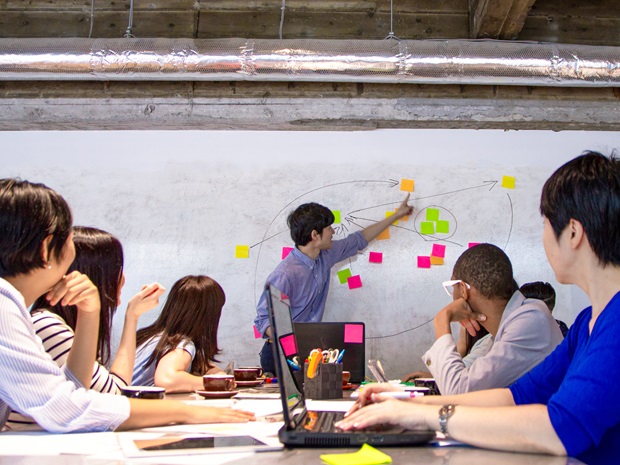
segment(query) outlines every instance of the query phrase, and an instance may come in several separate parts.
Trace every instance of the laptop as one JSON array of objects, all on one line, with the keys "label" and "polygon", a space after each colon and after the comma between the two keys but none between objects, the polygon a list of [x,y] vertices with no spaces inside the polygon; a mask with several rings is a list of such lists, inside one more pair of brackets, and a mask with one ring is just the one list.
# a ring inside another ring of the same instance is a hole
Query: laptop
[{"label": "laptop", "polygon": [[382,446],[424,445],[436,438],[435,432],[426,430],[411,430],[385,425],[381,425],[365,430],[344,431],[335,427],[334,423],[343,418],[343,412],[307,411],[300,376],[294,376],[287,359],[292,361],[298,353],[297,344],[289,304],[276,287],[266,284],[266,293],[269,319],[272,331],[275,365],[283,409],[284,426],[279,431],[279,441],[289,447],[351,447],[366,444]]},{"label": "laptop", "polygon": [[314,348],[319,347],[326,349],[332,348],[345,351],[342,361],[343,370],[351,372],[350,383],[361,384],[365,379],[365,324],[361,322],[321,322],[319,323],[294,323],[294,330],[297,342],[298,353],[305,356]]}]

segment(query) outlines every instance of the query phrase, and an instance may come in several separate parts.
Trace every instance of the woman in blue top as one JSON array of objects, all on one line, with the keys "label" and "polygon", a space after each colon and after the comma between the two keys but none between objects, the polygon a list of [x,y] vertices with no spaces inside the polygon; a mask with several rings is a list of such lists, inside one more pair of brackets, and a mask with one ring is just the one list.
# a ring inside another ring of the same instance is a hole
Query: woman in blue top
[{"label": "woman in blue top", "polygon": [[[457,440],[477,446],[511,451],[538,452],[576,457],[590,464],[617,463],[620,450],[620,366],[617,361],[620,345],[620,159],[588,152],[559,168],[543,186],[540,209],[544,219],[543,243],[547,257],[560,283],[577,285],[587,293],[592,305],[581,313],[558,348],[539,365],[506,389],[482,391],[456,396],[428,397],[408,402],[392,400],[380,393],[393,389],[389,386],[376,385],[363,391],[358,405],[375,404],[353,409],[339,426],[345,429],[361,428],[378,423],[391,423],[408,427],[425,426],[448,434]],[[470,310],[463,307],[464,316]]]}]

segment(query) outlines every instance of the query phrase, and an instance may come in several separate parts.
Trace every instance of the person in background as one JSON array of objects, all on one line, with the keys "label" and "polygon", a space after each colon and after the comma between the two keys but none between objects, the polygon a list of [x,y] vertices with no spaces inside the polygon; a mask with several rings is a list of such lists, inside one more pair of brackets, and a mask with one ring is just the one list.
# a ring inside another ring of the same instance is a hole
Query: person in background
[{"label": "person in background", "polygon": [[[587,152],[562,166],[552,174],[543,187],[540,208],[544,221],[542,240],[547,258],[560,284],[576,284],[589,296],[592,305],[580,313],[560,346],[545,360],[506,389],[487,390],[455,396],[429,396],[411,401],[390,400],[380,393],[395,389],[387,384],[375,384],[362,390],[357,405],[338,426],[345,429],[362,428],[381,423],[395,424],[410,428],[425,427],[443,432],[458,441],[481,447],[502,450],[572,456],[590,465],[617,463],[620,450],[620,404],[617,399],[620,382],[620,367],[617,362],[620,349],[620,161],[616,156],[607,157],[597,152]],[[376,403],[359,409],[370,401]]]},{"label": "person in background", "polygon": [[[73,373],[74,366],[84,366],[71,357],[63,367],[59,367],[46,352],[35,332],[28,309],[39,297],[45,295],[50,304],[74,305],[80,313],[80,318],[93,325],[99,323],[100,299],[97,289],[87,277],[78,271],[67,272],[75,257],[72,228],[72,216],[66,201],[56,192],[44,185],[13,179],[0,179],[0,292],[0,414],[0,430],[4,427],[7,417],[12,409],[31,416],[41,427],[50,432],[108,431],[118,429],[129,429],[178,423],[243,422],[254,419],[253,414],[226,408],[191,406],[179,401],[134,399],[87,390],[92,378],[92,362],[89,373]],[[89,351],[96,354],[97,338],[93,338]]]},{"label": "person in background", "polygon": [[[536,282],[532,282],[521,285],[520,291],[528,298],[531,298],[541,300],[546,304],[550,312],[553,312],[556,301],[556,293],[554,288],[549,283],[540,281]],[[569,328],[563,321],[555,319],[562,333],[565,338]]]},{"label": "person in background", "polygon": [[[335,232],[332,226],[335,218],[331,210],[316,203],[302,204],[289,215],[287,221],[295,247],[267,278],[266,282],[276,287],[289,297],[293,322],[322,322],[328,292],[332,267],[339,262],[355,255],[392,224],[403,217],[412,213],[413,209],[407,203],[409,199],[409,194],[393,215],[375,223],[362,230],[348,235],[345,239],[332,241]],[[257,315],[254,321],[255,327],[266,340],[260,353],[260,362],[265,373],[275,373],[271,335],[268,321],[266,296],[263,291],[257,306]]]},{"label": "person in background", "polygon": [[203,389],[203,375],[223,372],[215,364],[217,355],[220,351],[217,341],[217,334],[220,317],[226,299],[224,291],[216,281],[206,276],[187,276],[177,281],[173,286],[158,318],[153,324],[138,331],[136,362],[133,378],[136,384],[150,386],[154,385],[165,388],[167,392],[189,392]]},{"label": "person in background", "polygon": [[[442,394],[457,394],[491,388],[505,387],[542,361],[563,340],[560,331],[545,305],[537,300],[526,300],[517,288],[509,258],[500,248],[491,244],[480,244],[466,250],[455,262],[451,280],[444,283],[445,291],[452,296],[453,301],[437,313],[434,320],[436,341],[422,357]],[[473,337],[482,325],[491,335],[491,346],[485,354],[476,358],[468,367],[458,351],[450,328],[453,322],[462,324]]]}]

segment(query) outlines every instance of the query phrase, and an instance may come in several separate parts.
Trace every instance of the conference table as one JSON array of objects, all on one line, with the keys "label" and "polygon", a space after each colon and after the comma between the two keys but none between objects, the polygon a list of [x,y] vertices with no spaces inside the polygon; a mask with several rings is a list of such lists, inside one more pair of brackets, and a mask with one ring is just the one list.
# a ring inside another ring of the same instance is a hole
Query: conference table
[{"label": "conference table", "polygon": [[[40,432],[5,432],[0,435],[0,465],[31,465],[44,463],[48,465],[101,465],[124,464],[198,464],[257,465],[322,464],[321,455],[357,452],[358,448],[284,448],[276,452],[212,453],[197,455],[185,455],[181,453],[173,456],[140,458],[125,456],[118,445],[122,435],[141,434],[140,432],[124,432],[88,433],[63,435]],[[392,464],[415,465],[578,465],[583,463],[573,458],[533,454],[501,452],[464,446],[422,446],[418,447],[376,447],[392,458]],[[197,405],[224,405],[238,402],[231,399],[217,402],[206,400],[193,393],[166,395],[167,398],[177,399]],[[275,414],[260,417],[252,427],[266,430],[272,437],[282,424]],[[244,390],[240,393],[277,393],[277,387],[273,385]],[[267,400],[254,399],[254,405],[269,404],[269,409],[273,410],[275,403],[280,401],[273,399]],[[150,428],[142,431],[155,432],[158,428]],[[162,427],[161,431],[168,431],[170,427]]]}]

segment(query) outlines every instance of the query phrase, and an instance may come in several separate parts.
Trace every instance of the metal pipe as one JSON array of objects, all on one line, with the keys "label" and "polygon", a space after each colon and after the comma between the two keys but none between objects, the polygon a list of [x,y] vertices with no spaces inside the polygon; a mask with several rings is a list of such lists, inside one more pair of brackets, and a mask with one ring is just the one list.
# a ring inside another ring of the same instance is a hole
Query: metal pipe
[{"label": "metal pipe", "polygon": [[109,39],[56,38],[52,39],[0,39],[0,81],[18,80],[181,81],[299,81],[392,83],[506,85],[596,87],[615,87],[620,85],[620,47],[482,40],[386,40],[313,40],[185,39],[137,38]]}]

